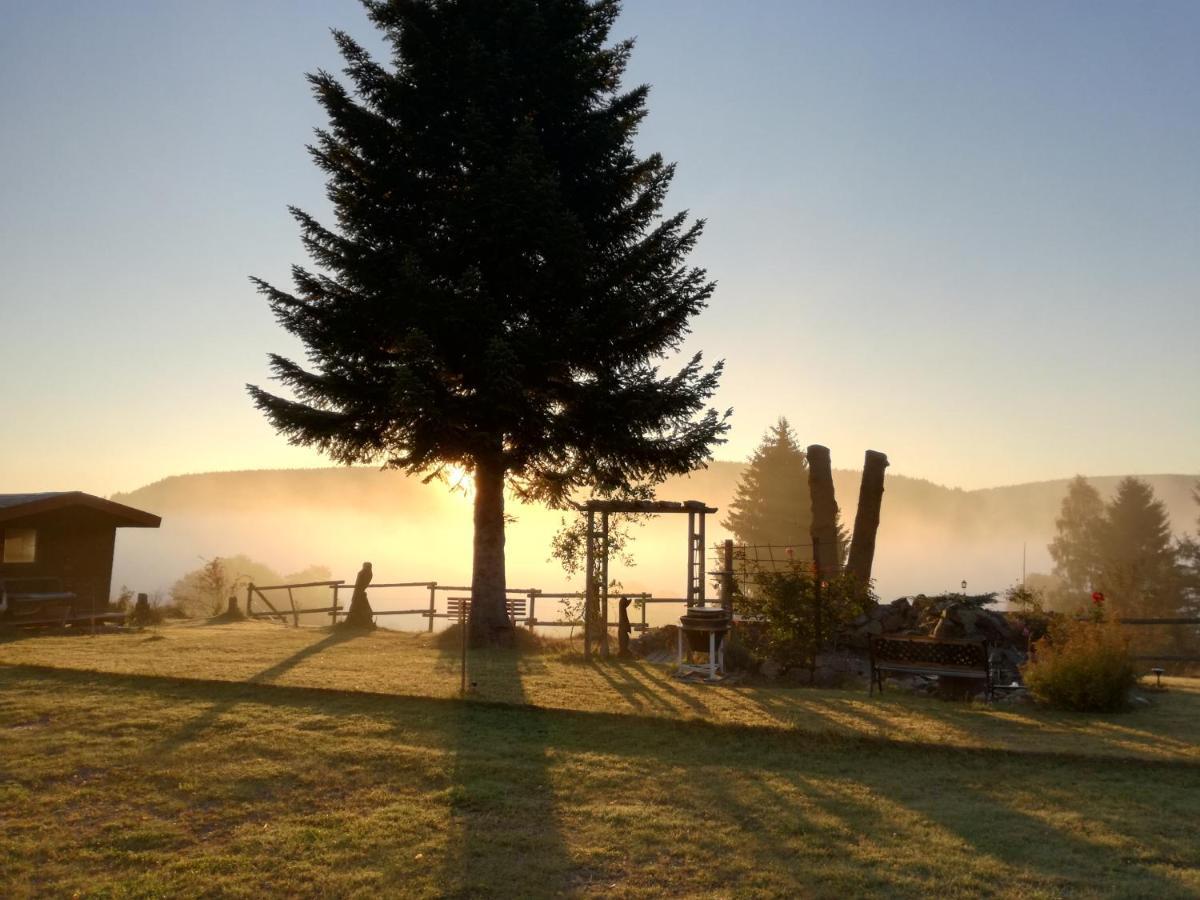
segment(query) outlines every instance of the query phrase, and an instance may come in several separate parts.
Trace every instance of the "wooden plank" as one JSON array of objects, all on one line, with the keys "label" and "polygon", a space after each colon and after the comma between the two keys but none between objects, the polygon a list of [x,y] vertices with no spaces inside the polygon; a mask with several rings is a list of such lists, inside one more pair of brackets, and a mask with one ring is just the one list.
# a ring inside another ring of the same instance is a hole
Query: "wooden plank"
[{"label": "wooden plank", "polygon": [[255,585],[255,589],[259,591],[272,590],[285,590],[291,588],[298,588],[321,587],[346,584],[345,580],[329,580],[314,582],[263,586],[259,585]]},{"label": "wooden plank", "polygon": [[[280,620],[286,624],[286,618],[282,613],[278,611],[266,596],[261,591],[256,585],[249,585],[250,589],[254,591],[267,606]],[[249,601],[247,605],[249,609]]]}]

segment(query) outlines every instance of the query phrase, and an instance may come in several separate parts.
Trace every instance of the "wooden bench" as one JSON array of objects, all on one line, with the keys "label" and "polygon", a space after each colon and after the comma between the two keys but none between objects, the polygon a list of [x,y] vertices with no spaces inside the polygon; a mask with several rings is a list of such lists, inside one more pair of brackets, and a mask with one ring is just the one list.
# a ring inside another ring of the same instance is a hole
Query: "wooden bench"
[{"label": "wooden bench", "polygon": [[[432,617],[446,618],[461,622],[468,618],[471,601],[469,597],[452,597],[447,599],[447,614],[436,614]],[[506,608],[509,619],[515,623],[526,617],[527,599],[506,599]]]},{"label": "wooden bench", "polygon": [[883,673],[888,672],[929,676],[983,680],[987,698],[992,699],[993,689],[989,659],[989,648],[986,640],[938,639],[920,636],[873,637],[870,643],[870,694],[876,686],[883,692]]},{"label": "wooden bench", "polygon": [[85,609],[80,606],[77,594],[64,589],[61,579],[50,576],[23,576],[0,579],[0,623],[23,626],[56,626],[73,624],[124,623],[125,613]]}]

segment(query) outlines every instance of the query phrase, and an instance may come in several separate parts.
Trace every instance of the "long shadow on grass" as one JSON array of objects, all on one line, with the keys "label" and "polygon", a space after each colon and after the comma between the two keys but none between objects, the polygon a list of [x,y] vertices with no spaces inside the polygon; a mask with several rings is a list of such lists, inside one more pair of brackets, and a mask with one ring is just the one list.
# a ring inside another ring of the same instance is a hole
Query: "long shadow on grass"
[{"label": "long shadow on grass", "polygon": [[[172,752],[181,749],[194,741],[215,725],[217,721],[239,703],[254,696],[248,692],[226,696],[216,701],[201,714],[188,721],[185,725],[169,735],[148,751],[147,755]],[[269,685],[276,679],[305,660],[331,647],[362,635],[364,633],[346,629],[335,629],[320,641],[309,645],[268,668],[250,677],[245,684],[258,685]]]},{"label": "long shadow on grass", "polygon": [[[487,895],[556,896],[567,892],[577,877],[559,823],[556,794],[551,775],[549,751],[553,741],[553,718],[497,717],[496,708],[470,703],[453,704],[444,736],[445,744],[452,754],[449,796],[451,827],[444,860],[442,884],[448,895],[470,897]],[[522,684],[522,656],[519,651],[503,649],[472,649],[468,657],[468,682],[475,692],[516,704],[528,703]],[[458,665],[452,650],[444,651],[442,665]]]},{"label": "long shadow on grass", "polygon": [[[407,745],[451,750],[445,781],[429,783],[427,802],[448,805],[453,820],[441,869],[446,895],[531,895],[567,893],[622,874],[661,868],[665,877],[693,858],[680,851],[681,833],[687,845],[726,859],[727,875],[706,889],[779,894],[790,878],[799,885],[845,884],[855,891],[920,895],[942,887],[950,894],[1097,893],[1179,896],[1185,892],[1157,867],[1189,872],[1200,866],[1200,853],[1188,843],[1200,767],[1190,763],[1072,758],[1054,754],[945,748],[783,732],[775,729],[329,691],[0,666],[0,686],[75,689],[94,685],[155,694],[167,706],[181,702],[248,703],[277,708],[281,722],[297,712],[367,717],[403,734]],[[510,678],[520,690],[520,658],[515,654],[476,654],[476,679]],[[631,793],[650,795],[635,815],[653,814],[653,822],[607,820],[607,801]],[[562,821],[602,843],[588,853],[589,868],[571,865]],[[1132,796],[1178,799],[1160,811],[1131,809],[1122,828],[1111,817]],[[571,778],[569,801],[557,802],[555,773]],[[630,863],[603,851],[629,840]],[[1118,831],[1125,844],[1113,847],[1107,833]],[[1108,825],[1100,834],[1087,828],[1096,819]],[[1103,774],[1082,774],[1102,765]]]}]

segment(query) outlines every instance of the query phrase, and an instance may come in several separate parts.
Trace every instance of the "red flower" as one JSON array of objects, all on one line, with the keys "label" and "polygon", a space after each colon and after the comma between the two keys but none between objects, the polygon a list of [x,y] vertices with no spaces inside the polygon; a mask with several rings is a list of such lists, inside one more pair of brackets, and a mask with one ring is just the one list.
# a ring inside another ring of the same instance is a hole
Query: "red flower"
[{"label": "red flower", "polygon": [[1098,591],[1096,591],[1091,594],[1091,598],[1094,605],[1098,606],[1102,606],[1105,600],[1103,593]]}]

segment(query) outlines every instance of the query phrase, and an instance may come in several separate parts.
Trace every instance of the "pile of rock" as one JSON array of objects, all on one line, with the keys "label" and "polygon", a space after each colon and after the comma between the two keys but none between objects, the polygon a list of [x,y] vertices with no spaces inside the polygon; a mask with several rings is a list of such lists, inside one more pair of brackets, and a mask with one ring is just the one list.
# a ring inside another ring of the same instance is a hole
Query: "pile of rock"
[{"label": "pile of rock", "polygon": [[1016,678],[1019,666],[1026,661],[1027,637],[1019,625],[1015,625],[1004,613],[984,607],[994,599],[992,595],[970,596],[953,594],[932,597],[921,595],[912,598],[902,597],[888,604],[881,604],[867,614],[859,616],[842,636],[842,641],[846,647],[862,651],[868,648],[871,637],[892,634],[929,636],[946,639],[987,639],[994,663],[1002,677]]}]

